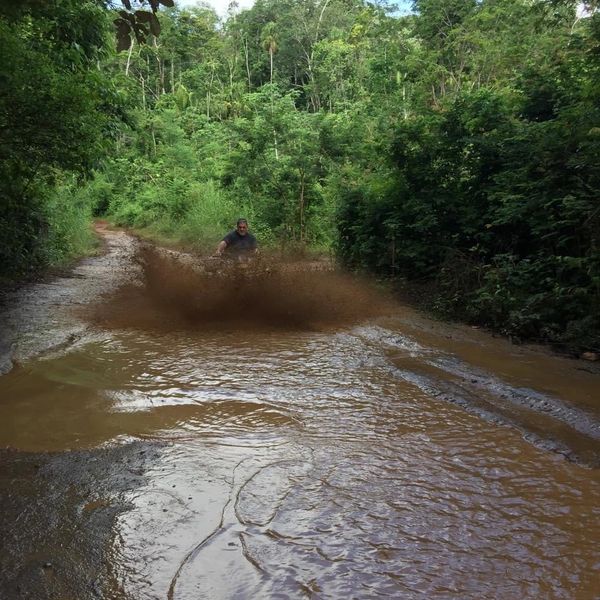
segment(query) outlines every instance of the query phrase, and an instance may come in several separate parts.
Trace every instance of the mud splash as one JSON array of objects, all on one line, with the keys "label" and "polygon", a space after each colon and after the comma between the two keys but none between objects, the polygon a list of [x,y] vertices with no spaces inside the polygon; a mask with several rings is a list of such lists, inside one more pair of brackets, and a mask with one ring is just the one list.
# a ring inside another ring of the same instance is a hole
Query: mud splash
[{"label": "mud splash", "polygon": [[152,247],[146,246],[141,248],[136,258],[140,268],[140,277],[119,289],[106,301],[86,313],[92,322],[105,328],[130,328],[161,331],[178,329],[191,330],[255,329],[318,330],[348,325],[385,314],[390,308],[390,301],[371,284],[333,270],[319,271],[300,266],[273,262],[263,259],[247,266],[206,261],[184,262],[174,253],[164,253]]}]

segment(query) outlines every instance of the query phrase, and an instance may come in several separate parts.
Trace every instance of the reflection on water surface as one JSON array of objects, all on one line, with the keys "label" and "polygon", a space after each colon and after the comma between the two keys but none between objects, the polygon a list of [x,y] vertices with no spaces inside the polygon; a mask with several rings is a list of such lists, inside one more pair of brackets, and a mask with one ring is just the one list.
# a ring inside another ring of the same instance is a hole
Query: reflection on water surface
[{"label": "reflection on water surface", "polygon": [[[247,331],[243,335],[114,333],[67,353],[30,363],[1,379],[2,396],[12,401],[1,405],[2,443],[30,450],[60,449],[101,444],[131,436],[168,441],[148,476],[148,483],[130,493],[131,509],[119,517],[112,556],[125,590],[135,598],[246,597],[380,597],[485,597],[570,598],[574,589],[593,591],[598,558],[600,486],[596,471],[580,468],[526,442],[517,430],[493,424],[431,394],[399,374],[384,344],[372,342],[382,327],[365,325],[336,333]],[[406,340],[406,355],[420,351]]]}]

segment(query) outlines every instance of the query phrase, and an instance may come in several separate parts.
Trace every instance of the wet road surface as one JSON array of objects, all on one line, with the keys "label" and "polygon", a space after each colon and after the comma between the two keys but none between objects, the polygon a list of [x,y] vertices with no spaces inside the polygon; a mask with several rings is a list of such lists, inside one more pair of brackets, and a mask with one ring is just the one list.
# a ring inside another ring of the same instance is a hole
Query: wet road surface
[{"label": "wet road surface", "polygon": [[[106,231],[107,254],[84,261],[71,275],[27,287],[6,298],[2,316],[5,373],[0,379],[0,491],[2,549],[0,597],[154,599],[229,598],[538,598],[591,599],[600,597],[600,377],[590,365],[550,355],[539,349],[512,346],[483,332],[431,321],[336,274],[268,276],[255,291],[243,277],[221,285],[189,272],[181,261],[153,255],[140,262],[137,243],[125,233]],[[245,306],[241,319],[233,307]]]}]

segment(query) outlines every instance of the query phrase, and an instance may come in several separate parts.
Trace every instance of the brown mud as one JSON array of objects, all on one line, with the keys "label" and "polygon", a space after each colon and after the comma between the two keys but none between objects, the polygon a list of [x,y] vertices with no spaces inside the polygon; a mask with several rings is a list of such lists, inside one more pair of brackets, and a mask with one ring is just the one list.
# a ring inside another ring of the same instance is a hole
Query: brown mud
[{"label": "brown mud", "polygon": [[32,453],[0,449],[0,491],[1,505],[0,533],[3,548],[0,575],[0,597],[10,600],[25,599],[37,600],[49,598],[97,599],[125,597],[113,568],[113,527],[118,515],[132,508],[124,493],[143,485],[145,471],[161,449],[155,444],[133,442],[119,446],[60,453]]}]

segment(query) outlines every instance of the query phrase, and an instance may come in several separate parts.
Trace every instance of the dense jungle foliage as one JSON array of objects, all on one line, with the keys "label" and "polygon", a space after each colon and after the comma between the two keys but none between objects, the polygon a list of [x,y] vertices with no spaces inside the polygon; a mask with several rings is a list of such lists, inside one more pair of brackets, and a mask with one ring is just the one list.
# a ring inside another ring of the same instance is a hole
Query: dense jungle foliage
[{"label": "dense jungle foliage", "polygon": [[246,216],[263,247],[334,252],[346,265],[428,291],[433,306],[445,314],[492,327],[519,338],[543,339],[577,351],[600,348],[600,13],[570,0],[414,0],[413,14],[400,16],[390,4],[360,0],[257,0],[252,9],[239,11],[234,3],[224,20],[208,7],[161,9],[146,43],[132,35],[128,47],[115,37],[113,21],[119,26],[119,6],[99,0],[30,0],[0,4],[0,277],[13,278],[85,252],[93,239],[89,225],[92,215],[204,250],[212,248],[239,216]]}]

